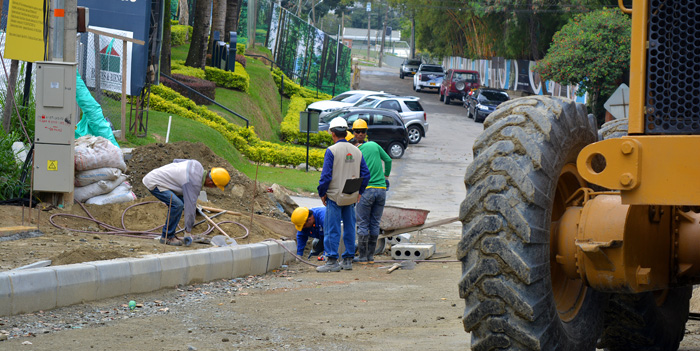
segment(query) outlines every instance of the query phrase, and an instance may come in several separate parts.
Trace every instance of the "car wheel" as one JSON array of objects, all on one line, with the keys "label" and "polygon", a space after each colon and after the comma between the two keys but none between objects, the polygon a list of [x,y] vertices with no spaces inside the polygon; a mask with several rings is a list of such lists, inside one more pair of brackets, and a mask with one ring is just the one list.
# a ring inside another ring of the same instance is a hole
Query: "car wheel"
[{"label": "car wheel", "polygon": [[451,100],[449,96],[447,95],[445,95],[444,98],[444,104],[449,105],[451,102]]},{"label": "car wheel", "polygon": [[440,91],[439,96],[439,101],[442,101],[440,102],[444,101],[444,97]]},{"label": "car wheel", "polygon": [[400,79],[404,79],[404,74],[402,73],[400,73]]},{"label": "car wheel", "polygon": [[471,112],[469,108],[467,106],[467,116],[469,119],[473,119],[474,117]]},{"label": "car wheel", "polygon": [[422,137],[420,128],[414,125],[407,128],[409,143],[411,144],[415,144],[419,143]]},{"label": "car wheel", "polygon": [[402,157],[405,151],[404,146],[400,143],[398,142],[394,142],[390,144],[388,148],[388,152],[389,156],[393,159],[398,159]]},{"label": "car wheel", "polygon": [[415,87],[415,91],[418,92],[422,91],[421,90],[421,89],[420,85],[416,85]]}]

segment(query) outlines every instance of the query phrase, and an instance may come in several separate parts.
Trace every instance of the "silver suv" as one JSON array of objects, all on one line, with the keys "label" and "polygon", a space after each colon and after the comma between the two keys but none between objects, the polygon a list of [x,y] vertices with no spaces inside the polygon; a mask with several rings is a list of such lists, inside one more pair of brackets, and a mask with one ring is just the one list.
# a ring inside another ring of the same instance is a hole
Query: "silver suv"
[{"label": "silver suv", "polygon": [[426,113],[419,102],[420,98],[413,96],[399,96],[384,94],[386,95],[369,96],[357,102],[354,106],[359,107],[383,108],[397,111],[401,117],[406,127],[408,133],[409,143],[414,144],[420,142],[421,138],[425,137],[429,127]]}]

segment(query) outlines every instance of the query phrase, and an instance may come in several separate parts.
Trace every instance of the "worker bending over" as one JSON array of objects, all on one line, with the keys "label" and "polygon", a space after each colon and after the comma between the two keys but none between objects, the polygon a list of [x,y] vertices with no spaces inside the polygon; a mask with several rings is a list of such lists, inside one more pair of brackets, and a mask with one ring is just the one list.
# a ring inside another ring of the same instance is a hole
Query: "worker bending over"
[{"label": "worker bending over", "polygon": [[302,256],[309,237],[310,238],[319,239],[312,249],[309,258],[313,255],[320,255],[324,250],[323,242],[324,238],[324,233],[323,224],[325,219],[326,209],[325,207],[316,207],[310,209],[306,207],[297,207],[292,214],[291,220],[297,230],[297,234],[296,238],[297,244],[297,255]]},{"label": "worker bending over", "polygon": [[165,226],[163,228],[160,243],[176,246],[182,245],[181,241],[175,234],[184,209],[185,217],[185,236],[190,237],[196,213],[196,201],[203,186],[211,188],[217,187],[223,191],[230,181],[230,176],[227,169],[216,167],[206,172],[200,162],[195,160],[177,159],[172,163],[150,171],[142,180],[145,187],[158,199],[168,206],[168,213]]}]

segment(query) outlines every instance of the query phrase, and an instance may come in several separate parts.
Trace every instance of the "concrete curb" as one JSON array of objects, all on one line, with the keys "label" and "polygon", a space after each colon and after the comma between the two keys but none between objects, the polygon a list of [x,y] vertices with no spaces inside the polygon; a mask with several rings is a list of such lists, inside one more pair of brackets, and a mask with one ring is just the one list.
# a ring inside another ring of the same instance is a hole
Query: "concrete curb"
[{"label": "concrete curb", "polygon": [[[0,272],[0,316],[28,313],[129,294],[151,292],[159,289],[223,279],[228,279],[252,275],[260,275],[294,260],[294,256],[286,251],[280,244],[270,241],[260,243],[150,255],[140,258],[127,258],[50,267],[37,268]],[[297,250],[295,241],[282,241],[284,247],[291,251]]]}]

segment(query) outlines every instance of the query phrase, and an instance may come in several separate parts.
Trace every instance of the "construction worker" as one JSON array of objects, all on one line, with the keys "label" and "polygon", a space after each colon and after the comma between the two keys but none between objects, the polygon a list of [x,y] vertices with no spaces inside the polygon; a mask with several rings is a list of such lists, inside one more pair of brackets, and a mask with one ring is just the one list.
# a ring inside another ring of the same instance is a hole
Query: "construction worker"
[{"label": "construction worker", "polygon": [[[322,173],[319,181],[318,192],[324,205],[326,206],[324,247],[327,260],[325,264],[315,269],[319,272],[336,272],[342,269],[352,270],[352,261],[355,254],[355,214],[354,207],[369,181],[369,171],[359,149],[345,139],[348,129],[346,120],[341,117],[337,117],[330,121],[329,128],[334,144],[326,149],[324,156],[324,161]],[[338,250],[341,234],[341,218],[343,225],[343,238],[345,250],[342,255],[342,263],[338,263],[339,255]]]},{"label": "construction worker", "polygon": [[177,159],[172,163],[150,171],[142,180],[145,187],[157,198],[168,206],[168,215],[161,234],[160,242],[168,245],[179,246],[183,243],[175,235],[183,210],[185,214],[185,237],[190,237],[196,213],[196,202],[203,186],[211,188],[217,187],[223,191],[230,181],[230,176],[227,169],[216,167],[206,172],[200,162],[195,160]]},{"label": "construction worker", "polygon": [[315,254],[318,255],[324,251],[323,246],[324,235],[323,224],[325,219],[326,209],[325,207],[316,207],[310,209],[306,207],[298,207],[292,212],[291,220],[297,231],[297,255],[302,256],[309,237],[318,239],[317,243],[312,249],[309,257]]},{"label": "construction worker", "polygon": [[356,214],[358,249],[358,262],[361,264],[374,263],[374,254],[380,230],[379,226],[385,205],[388,180],[392,165],[392,159],[377,142],[365,142],[368,126],[365,120],[359,118],[353,124],[354,141],[362,153],[370,173],[370,179],[367,187],[356,207]]}]

